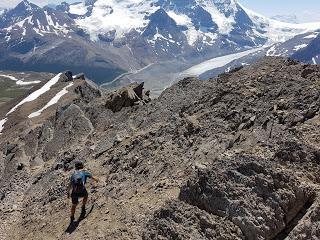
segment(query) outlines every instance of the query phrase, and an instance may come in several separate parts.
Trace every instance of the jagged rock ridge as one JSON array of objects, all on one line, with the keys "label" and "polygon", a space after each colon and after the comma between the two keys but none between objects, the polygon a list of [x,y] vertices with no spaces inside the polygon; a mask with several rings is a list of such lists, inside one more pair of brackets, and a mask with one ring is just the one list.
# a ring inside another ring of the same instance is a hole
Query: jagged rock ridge
[{"label": "jagged rock ridge", "polygon": [[[103,92],[82,79],[74,80],[73,85],[58,106],[45,112],[47,117],[30,120],[20,115],[21,121],[5,126],[1,141],[3,150],[0,180],[1,192],[0,230],[6,239],[43,239],[43,236],[54,239],[79,239],[85,236],[90,239],[283,239],[309,239],[319,236],[319,156],[319,112],[320,104],[319,91],[320,75],[319,66],[305,65],[292,60],[268,57],[251,66],[236,70],[205,82],[189,77],[164,91],[159,98],[151,101],[141,85],[134,84],[129,87],[110,93]],[[75,159],[84,161],[88,169],[100,177],[100,184],[91,187],[90,213],[71,234],[64,232],[68,224],[69,203],[66,197],[66,185]],[[69,82],[59,82],[52,89],[65,87]],[[26,112],[28,105],[22,105],[15,114]]]}]

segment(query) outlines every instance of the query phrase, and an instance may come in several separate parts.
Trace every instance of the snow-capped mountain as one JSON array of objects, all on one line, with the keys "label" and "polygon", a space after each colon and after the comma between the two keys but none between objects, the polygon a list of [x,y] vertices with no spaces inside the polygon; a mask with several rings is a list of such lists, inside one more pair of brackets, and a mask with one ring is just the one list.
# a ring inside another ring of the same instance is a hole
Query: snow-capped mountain
[{"label": "snow-capped mountain", "polygon": [[[59,72],[67,68],[75,72],[84,71],[91,78],[100,83],[112,80],[116,76],[125,72],[133,73],[152,64],[154,71],[155,66],[163,66],[168,63],[182,71],[193,65],[208,59],[280,42],[284,42],[298,35],[320,28],[320,23],[310,24],[295,24],[285,23],[270,19],[255,13],[247,9],[234,0],[88,0],[71,4],[64,2],[54,8],[48,6],[43,8],[24,0],[13,9],[6,11],[0,18],[0,35],[1,51],[0,62],[2,68],[17,70],[35,70]],[[163,77],[162,72],[157,72],[159,79]]]},{"label": "snow-capped mountain", "polygon": [[42,36],[48,33],[54,33],[57,35],[67,35],[70,30],[70,26],[74,25],[74,21],[64,14],[51,8],[41,8],[27,1],[23,1],[15,8],[6,12],[1,16],[0,21],[0,27],[6,34],[7,41],[9,42],[12,35],[26,36],[27,38],[34,35]]},{"label": "snow-capped mountain", "polygon": [[312,39],[310,43],[306,46],[300,49],[292,55],[292,58],[308,63],[315,64],[320,64],[320,37],[319,32],[316,37]]},{"label": "snow-capped mountain", "polygon": [[319,31],[313,31],[298,35],[284,42],[282,42],[275,44],[267,49],[266,55],[269,56],[279,56],[290,57],[300,50],[305,48],[319,35],[320,31],[320,28]]},{"label": "snow-capped mountain", "polygon": [[2,15],[4,13],[5,9],[0,7],[0,15]]}]

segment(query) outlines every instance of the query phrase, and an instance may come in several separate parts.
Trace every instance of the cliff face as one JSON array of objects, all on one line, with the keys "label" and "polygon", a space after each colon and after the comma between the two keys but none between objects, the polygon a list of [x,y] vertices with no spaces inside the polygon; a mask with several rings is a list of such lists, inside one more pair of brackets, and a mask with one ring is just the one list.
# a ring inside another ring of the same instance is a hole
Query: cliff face
[{"label": "cliff face", "polygon": [[[308,239],[312,236],[320,236],[319,211],[320,135],[319,131],[320,83],[320,67],[302,64],[281,58],[265,58],[256,64],[206,81],[186,79],[165,90],[159,98],[151,101],[141,85],[134,84],[112,93],[105,93],[83,80],[76,80],[59,105],[44,112],[37,119],[14,118],[15,124],[5,124],[1,141],[2,148],[0,169],[1,205],[0,217],[2,222],[0,229],[4,239],[256,239]],[[99,183],[90,187],[90,199],[86,218],[68,230],[70,202],[66,197],[66,186],[75,160],[84,161],[87,168],[101,179]],[[28,111],[27,105],[21,105],[16,114]],[[59,80],[62,88],[68,83]]]}]

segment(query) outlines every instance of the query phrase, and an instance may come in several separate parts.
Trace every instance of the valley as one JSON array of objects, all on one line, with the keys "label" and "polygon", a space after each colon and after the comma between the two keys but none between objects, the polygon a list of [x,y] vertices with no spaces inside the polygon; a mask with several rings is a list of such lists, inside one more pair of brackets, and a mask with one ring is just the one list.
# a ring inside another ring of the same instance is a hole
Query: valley
[{"label": "valley", "polygon": [[[164,88],[176,81],[180,74],[187,69],[211,59],[262,47],[267,45],[271,47],[265,51],[267,55],[294,57],[307,63],[314,63],[318,56],[304,57],[295,53],[300,52],[310,44],[313,39],[306,36],[317,35],[320,23],[300,24],[285,23],[265,17],[248,9],[235,0],[226,0],[226,4],[222,4],[217,0],[191,0],[187,6],[178,1],[146,0],[139,2],[132,2],[127,0],[107,2],[103,0],[78,2],[70,4],[64,3],[54,6],[40,7],[28,1],[24,0],[14,8],[3,12],[0,18],[0,41],[1,45],[0,70],[50,72],[57,73],[67,69],[77,73],[84,72],[86,76],[100,85],[109,86],[123,86],[129,82],[137,81],[144,82],[159,95]],[[228,64],[217,69],[207,67],[205,77],[212,77],[228,69],[230,65]],[[256,61],[258,57],[251,60],[234,63],[233,67]],[[120,17],[122,21],[114,21]]]},{"label": "valley", "polygon": [[307,240],[320,238],[320,23],[300,23],[295,15],[278,15],[268,18],[243,6],[240,0],[91,0],[35,4],[31,1],[23,0],[15,6],[0,11],[0,240],[185,240]]},{"label": "valley", "polygon": [[25,72],[6,72],[0,71],[0,86],[1,84],[0,93],[0,105],[4,104],[18,97],[19,97],[29,91],[36,85],[42,81],[45,81],[53,75],[48,73]]}]

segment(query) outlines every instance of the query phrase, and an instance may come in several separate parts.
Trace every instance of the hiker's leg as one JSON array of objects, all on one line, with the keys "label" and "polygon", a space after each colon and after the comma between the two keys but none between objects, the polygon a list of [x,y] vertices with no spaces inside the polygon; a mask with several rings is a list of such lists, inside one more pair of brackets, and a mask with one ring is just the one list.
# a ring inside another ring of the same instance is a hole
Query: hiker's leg
[{"label": "hiker's leg", "polygon": [[87,195],[83,197],[82,206],[82,208],[85,208],[86,204],[88,200],[88,195]]},{"label": "hiker's leg", "polygon": [[86,212],[86,206],[85,208],[88,199],[88,195],[85,195],[83,198],[82,203],[82,207],[81,211],[80,218],[81,219],[85,218]]},{"label": "hiker's leg", "polygon": [[74,194],[71,195],[72,201],[71,213],[70,218],[71,222],[75,221],[74,220],[74,217],[77,205],[78,205],[78,196],[77,196]]},{"label": "hiker's leg", "polygon": [[77,205],[78,204],[73,204],[71,208],[71,216],[69,217],[74,217]]}]

